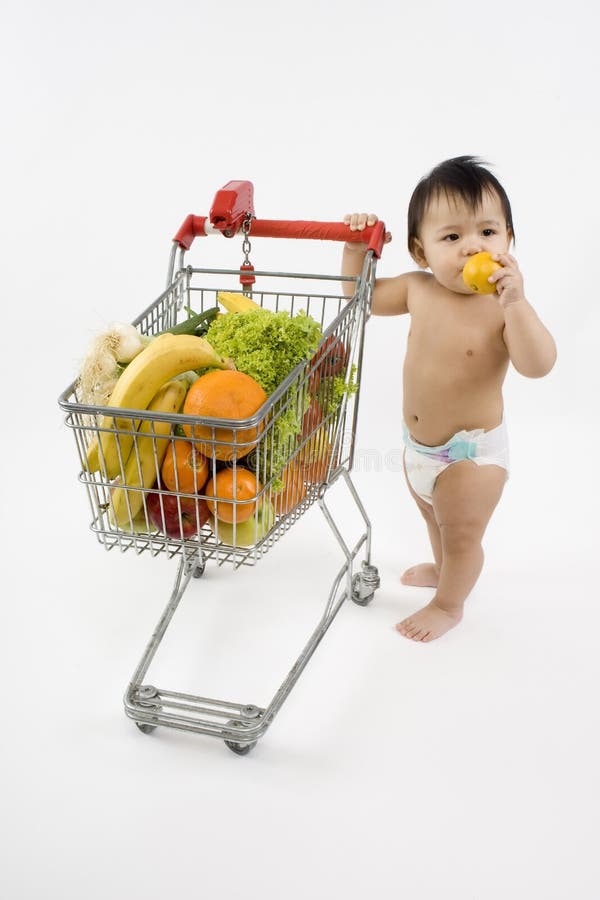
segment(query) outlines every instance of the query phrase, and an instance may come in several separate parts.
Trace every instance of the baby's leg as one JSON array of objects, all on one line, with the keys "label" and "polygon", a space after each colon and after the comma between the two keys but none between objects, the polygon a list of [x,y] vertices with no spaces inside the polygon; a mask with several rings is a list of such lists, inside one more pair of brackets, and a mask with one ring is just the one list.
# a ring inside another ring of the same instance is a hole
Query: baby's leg
[{"label": "baby's leg", "polygon": [[496,465],[477,466],[473,461],[463,461],[450,466],[438,476],[432,495],[434,511],[442,541],[442,562],[436,594],[430,604],[400,623],[397,628],[402,634],[415,640],[428,641],[438,637],[461,620],[464,602],[479,577],[483,564],[482,538],[492,513],[500,499],[506,479],[506,470]]},{"label": "baby's leg", "polygon": [[407,569],[401,577],[401,582],[406,585],[428,587],[437,587],[442,563],[442,540],[432,504],[425,502],[412,488],[404,463],[404,471],[408,489],[424,519],[427,527],[435,563],[423,563]]}]

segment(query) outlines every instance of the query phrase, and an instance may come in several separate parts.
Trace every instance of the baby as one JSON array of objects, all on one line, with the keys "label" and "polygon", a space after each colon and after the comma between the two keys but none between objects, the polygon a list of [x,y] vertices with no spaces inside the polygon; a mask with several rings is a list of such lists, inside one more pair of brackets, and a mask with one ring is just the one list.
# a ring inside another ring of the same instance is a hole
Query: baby
[{"label": "baby", "polygon": [[[411,315],[403,377],[403,409],[404,469],[408,488],[426,522],[435,562],[421,564],[408,569],[401,578],[402,584],[437,588],[430,603],[395,626],[402,635],[420,642],[438,638],[462,619],[464,603],[481,573],[484,558],[481,540],[508,478],[508,442],[504,416],[502,386],[510,362],[524,377],[539,378],[549,373],[557,359],[555,342],[524,295],[523,279],[515,258],[508,253],[514,234],[510,203],[499,181],[474,157],[464,156],[444,161],[419,182],[410,200],[408,212],[408,250],[420,270],[375,280],[371,311],[376,315]],[[493,294],[475,294],[463,283],[462,270],[469,256],[487,250],[501,266],[488,280],[496,288]],[[341,274],[359,275],[367,248],[362,242],[345,244]],[[351,230],[359,230],[378,221],[375,215],[354,214],[344,217]]]}]

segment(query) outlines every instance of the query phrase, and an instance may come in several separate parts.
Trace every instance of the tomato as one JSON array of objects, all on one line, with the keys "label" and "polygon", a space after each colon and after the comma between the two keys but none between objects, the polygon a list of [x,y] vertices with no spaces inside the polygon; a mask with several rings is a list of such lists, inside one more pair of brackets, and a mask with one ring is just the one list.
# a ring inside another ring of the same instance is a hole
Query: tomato
[{"label": "tomato", "polygon": [[317,389],[320,383],[321,378],[337,376],[345,370],[349,356],[349,352],[347,347],[342,340],[334,335],[330,335],[317,352],[311,361],[313,369],[310,378],[310,386],[311,392]]},{"label": "tomato", "polygon": [[323,412],[320,405],[317,400],[313,398],[302,419],[302,425],[301,440],[305,439],[319,427],[323,419]]}]

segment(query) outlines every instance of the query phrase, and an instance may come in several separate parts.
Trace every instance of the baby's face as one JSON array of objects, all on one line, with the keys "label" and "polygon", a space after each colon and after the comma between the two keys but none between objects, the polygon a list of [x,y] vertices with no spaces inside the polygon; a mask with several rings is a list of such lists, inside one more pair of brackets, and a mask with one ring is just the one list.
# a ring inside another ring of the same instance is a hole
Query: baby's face
[{"label": "baby's face", "polygon": [[452,292],[474,296],[462,280],[462,270],[468,258],[478,252],[503,253],[508,251],[512,236],[507,226],[500,200],[496,194],[484,191],[480,207],[473,211],[461,198],[447,197],[443,194],[433,200],[428,208],[420,229],[420,237],[415,255],[418,263],[424,268],[429,268],[438,282]]}]

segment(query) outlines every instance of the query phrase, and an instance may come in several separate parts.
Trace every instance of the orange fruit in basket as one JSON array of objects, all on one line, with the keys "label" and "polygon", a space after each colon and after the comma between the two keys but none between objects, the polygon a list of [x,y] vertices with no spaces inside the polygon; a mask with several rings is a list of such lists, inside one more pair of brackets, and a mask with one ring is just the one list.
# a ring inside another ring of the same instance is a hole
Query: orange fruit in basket
[{"label": "orange fruit in basket", "polygon": [[282,489],[272,494],[272,500],[276,515],[283,515],[289,512],[297,506],[306,494],[307,488],[304,482],[302,467],[296,459],[290,462],[282,471],[280,478],[283,482]]},{"label": "orange fruit in basket", "polygon": [[[197,379],[187,393],[183,408],[183,414],[191,416],[240,420],[251,417],[266,401],[267,395],[263,388],[250,376],[237,370],[213,370]],[[196,442],[199,450],[206,456],[228,461],[246,455],[253,449],[264,426],[261,421],[256,427],[243,429],[184,424],[183,428],[187,436]]]},{"label": "orange fruit in basket", "polygon": [[161,470],[161,479],[166,488],[172,491],[179,491],[185,493],[197,493],[205,484],[209,474],[209,462],[191,442],[182,439],[172,440],[164,458]]},{"label": "orange fruit in basket", "polygon": [[298,455],[299,461],[304,479],[311,484],[321,483],[326,478],[333,451],[333,447],[329,441],[326,428],[320,428],[304,446]]},{"label": "orange fruit in basket", "polygon": [[239,524],[250,518],[255,512],[261,485],[251,471],[240,466],[235,466],[231,468],[225,468],[218,472],[215,477],[210,479],[204,490],[207,504],[210,511],[220,521]]}]

